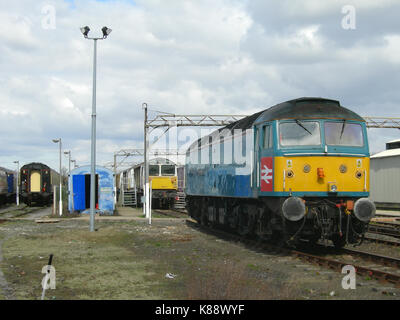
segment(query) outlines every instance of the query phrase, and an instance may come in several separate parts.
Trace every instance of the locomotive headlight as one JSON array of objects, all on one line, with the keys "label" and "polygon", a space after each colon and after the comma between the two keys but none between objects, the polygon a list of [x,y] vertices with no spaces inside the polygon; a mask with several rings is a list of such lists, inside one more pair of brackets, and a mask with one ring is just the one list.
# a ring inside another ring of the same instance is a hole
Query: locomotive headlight
[{"label": "locomotive headlight", "polygon": [[364,222],[367,222],[375,216],[376,208],[373,202],[367,198],[360,198],[355,202],[354,207],[354,213],[356,217],[360,220]]},{"label": "locomotive headlight", "polygon": [[338,189],[336,184],[334,183],[328,183],[329,191],[330,192],[338,192]]},{"label": "locomotive headlight", "polygon": [[288,197],[284,202],[282,206],[282,211],[285,218],[291,221],[298,221],[304,217],[306,211],[305,209],[305,205],[302,199],[301,199],[297,197]]}]

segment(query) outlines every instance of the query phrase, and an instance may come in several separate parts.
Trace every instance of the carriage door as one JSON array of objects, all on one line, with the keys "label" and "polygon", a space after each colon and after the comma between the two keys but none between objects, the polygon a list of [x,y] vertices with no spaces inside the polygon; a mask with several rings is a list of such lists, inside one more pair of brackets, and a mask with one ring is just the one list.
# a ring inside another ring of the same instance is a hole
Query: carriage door
[{"label": "carriage door", "polygon": [[34,170],[31,171],[30,180],[30,185],[31,187],[30,192],[40,192],[41,190],[41,176],[40,171]]},{"label": "carriage door", "polygon": [[8,191],[6,192],[10,193],[13,193],[14,189],[14,175],[12,174],[7,174],[7,179]]},{"label": "carriage door", "polygon": [[[91,195],[90,191],[91,187],[91,174],[85,174],[85,204],[86,208],[90,208],[90,199]],[[97,173],[95,176],[95,207],[98,208],[98,197],[99,193],[98,190],[99,180],[99,176]]]},{"label": "carriage door", "polygon": [[85,175],[74,175],[72,176],[73,180],[73,196],[74,210],[77,211],[85,210],[86,209],[85,200]]},{"label": "carriage door", "polygon": [[273,192],[273,141],[272,126],[269,124],[265,124],[260,131],[262,138],[260,138],[260,170],[259,174],[260,184],[260,192]]}]

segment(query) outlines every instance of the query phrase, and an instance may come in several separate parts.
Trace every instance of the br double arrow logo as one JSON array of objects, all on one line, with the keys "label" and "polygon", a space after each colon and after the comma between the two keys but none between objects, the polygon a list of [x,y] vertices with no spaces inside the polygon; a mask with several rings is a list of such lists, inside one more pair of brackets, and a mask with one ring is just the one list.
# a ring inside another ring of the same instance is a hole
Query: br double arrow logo
[{"label": "br double arrow logo", "polygon": [[261,191],[268,192],[272,192],[273,190],[273,158],[271,157],[263,157],[261,160],[261,173],[260,171],[261,177],[261,183],[260,187]]},{"label": "br double arrow logo", "polygon": [[272,169],[269,169],[265,164],[264,167],[261,171],[261,179],[265,181],[265,182],[269,184],[270,182],[269,180],[273,181],[272,180]]}]

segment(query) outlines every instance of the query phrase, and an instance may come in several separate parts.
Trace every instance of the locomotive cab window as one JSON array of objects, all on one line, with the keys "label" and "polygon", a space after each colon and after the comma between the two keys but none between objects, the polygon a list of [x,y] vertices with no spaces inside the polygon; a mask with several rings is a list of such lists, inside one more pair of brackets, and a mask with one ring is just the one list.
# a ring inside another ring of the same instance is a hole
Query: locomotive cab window
[{"label": "locomotive cab window", "polygon": [[364,140],[363,135],[362,128],[360,124],[353,123],[349,123],[345,121],[340,122],[325,122],[325,139],[327,145],[336,145],[345,146],[362,147],[364,144]]},{"label": "locomotive cab window", "polygon": [[149,176],[159,176],[159,165],[149,165]]},{"label": "locomotive cab window", "polygon": [[263,148],[266,149],[274,147],[273,146],[272,133],[271,126],[269,125],[267,125],[263,127],[264,136],[263,139]]},{"label": "locomotive cab window", "polygon": [[321,141],[320,130],[319,122],[311,121],[296,120],[292,122],[281,122],[279,125],[279,141],[281,146],[314,146],[321,145]]},{"label": "locomotive cab window", "polygon": [[164,176],[174,176],[175,174],[175,166],[173,165],[162,165],[161,168],[161,175]]}]

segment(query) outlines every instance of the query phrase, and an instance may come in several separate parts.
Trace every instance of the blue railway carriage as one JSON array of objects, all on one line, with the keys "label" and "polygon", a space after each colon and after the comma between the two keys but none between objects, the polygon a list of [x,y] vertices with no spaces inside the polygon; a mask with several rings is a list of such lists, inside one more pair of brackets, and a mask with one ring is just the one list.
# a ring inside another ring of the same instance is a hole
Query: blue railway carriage
[{"label": "blue railway carriage", "polygon": [[369,199],[369,150],[365,120],[352,111],[340,105],[339,101],[320,98],[300,98],[282,103],[235,122],[204,137],[193,143],[187,151],[185,168],[186,180],[186,207],[191,216],[203,224],[221,225],[235,230],[243,235],[253,234],[262,239],[274,241],[295,243],[299,240],[313,242],[323,239],[327,244],[330,240],[339,247],[360,241],[367,228],[369,222],[375,213],[375,206]]},{"label": "blue railway carriage", "polygon": [[16,176],[14,171],[1,167],[0,168],[0,205],[13,202],[16,200],[16,195],[15,191],[16,187]]},{"label": "blue railway carriage", "polygon": [[4,170],[0,168],[0,205],[6,204],[7,200],[8,185],[7,180],[7,172]]}]

